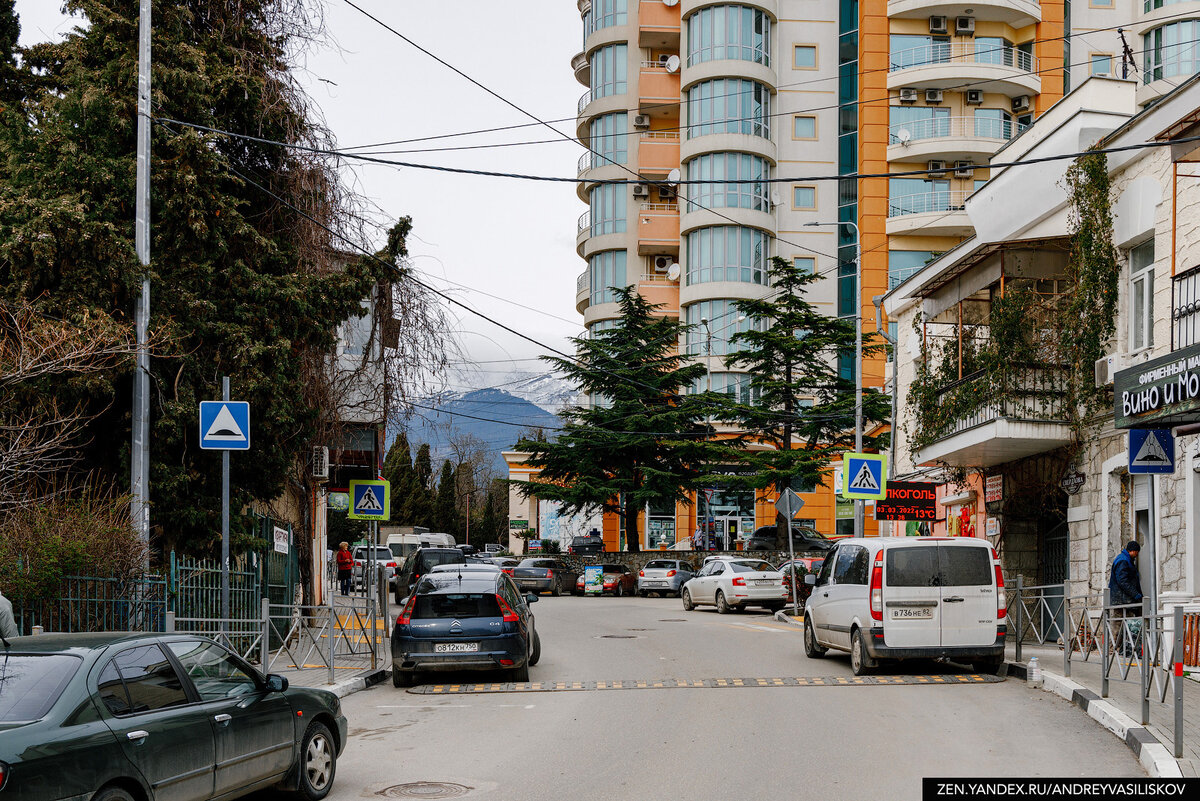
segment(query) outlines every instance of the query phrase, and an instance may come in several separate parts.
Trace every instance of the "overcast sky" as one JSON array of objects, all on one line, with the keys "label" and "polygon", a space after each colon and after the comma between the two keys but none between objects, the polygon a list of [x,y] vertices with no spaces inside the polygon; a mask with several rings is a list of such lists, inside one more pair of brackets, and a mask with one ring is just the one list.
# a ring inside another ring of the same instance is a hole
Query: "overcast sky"
[{"label": "overcast sky", "polygon": [[[585,210],[572,185],[477,177],[415,169],[363,165],[345,177],[391,219],[410,214],[415,224],[410,247],[417,269],[465,303],[550,346],[565,349],[565,337],[580,333],[582,320],[574,310],[575,279],[585,266],[574,251],[576,218]],[[300,78],[342,148],[529,123],[533,121],[430,58],[340,0],[323,0],[328,31],[336,44],[310,55]],[[581,49],[581,23],[575,4],[566,0],[523,0],[519,3],[490,0],[353,0],[362,8],[510,101],[545,121],[572,118],[583,87],[574,80],[569,59]],[[393,153],[386,157],[416,163],[574,177],[582,147],[564,140],[534,145],[458,151]],[[459,309],[463,352],[480,366],[454,382],[460,387],[501,383],[511,369],[543,369],[533,358],[542,350]],[[75,24],[59,13],[57,0],[16,0],[24,44],[59,38]],[[379,150],[407,150],[560,138],[545,127],[533,125],[512,131],[393,145]],[[554,124],[561,132],[573,133],[573,120]],[[496,360],[519,359],[514,365]],[[382,231],[373,246],[384,242]]]}]

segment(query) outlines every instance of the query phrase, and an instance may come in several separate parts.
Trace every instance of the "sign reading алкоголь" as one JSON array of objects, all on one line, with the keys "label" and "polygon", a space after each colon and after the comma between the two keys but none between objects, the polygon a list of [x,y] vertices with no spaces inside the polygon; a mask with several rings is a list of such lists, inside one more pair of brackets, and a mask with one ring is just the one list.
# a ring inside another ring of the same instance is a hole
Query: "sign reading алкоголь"
[{"label": "sign reading \u0430\u043b\u043a\u043e\u0433\u043e\u043b\u044c", "polygon": [[1117,372],[1114,377],[1114,424],[1116,428],[1165,428],[1186,423],[1200,422],[1200,343],[1147,362],[1136,367]]}]

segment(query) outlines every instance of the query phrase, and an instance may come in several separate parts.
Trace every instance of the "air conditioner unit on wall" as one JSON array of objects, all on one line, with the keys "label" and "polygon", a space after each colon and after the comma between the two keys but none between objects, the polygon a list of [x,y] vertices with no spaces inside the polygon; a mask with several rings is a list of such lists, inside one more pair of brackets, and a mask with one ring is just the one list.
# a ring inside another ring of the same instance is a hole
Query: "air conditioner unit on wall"
[{"label": "air conditioner unit on wall", "polygon": [[956,18],[955,34],[961,36],[974,36],[975,30],[975,18],[968,16],[960,16]]},{"label": "air conditioner unit on wall", "polygon": [[322,446],[314,446],[312,452],[312,478],[320,480],[328,480],[329,476],[329,454],[328,447]]},{"label": "air conditioner unit on wall", "polygon": [[927,163],[927,178],[941,178],[945,177],[946,172],[946,162],[943,160],[929,160]]},{"label": "air conditioner unit on wall", "polygon": [[635,198],[649,198],[649,185],[642,183],[634,184],[632,193]]},{"label": "air conditioner unit on wall", "polygon": [[925,97],[926,103],[935,104],[940,104],[943,100],[943,91],[940,89],[925,89]]},{"label": "air conditioner unit on wall", "polygon": [[983,102],[983,91],[976,89],[966,91],[966,103],[969,105],[981,105]]},{"label": "air conditioner unit on wall", "polygon": [[643,129],[649,128],[651,124],[651,119],[649,115],[638,114],[634,116],[633,124],[634,128]]},{"label": "air conditioner unit on wall", "polygon": [[663,255],[653,256],[653,268],[655,273],[666,273],[669,269],[673,261],[672,256]]},{"label": "air conditioner unit on wall", "polygon": [[658,184],[658,190],[659,198],[662,200],[668,200],[676,197],[676,189],[672,186],[665,184]]},{"label": "air conditioner unit on wall", "polygon": [[970,161],[956,161],[955,166],[954,177],[959,178],[964,178],[968,179],[974,177],[974,173],[975,165]]},{"label": "air conditioner unit on wall", "polygon": [[899,99],[901,103],[915,103],[918,98],[918,91],[914,88],[901,88],[899,91]]},{"label": "air conditioner unit on wall", "polygon": [[1012,110],[1015,112],[1020,112],[1029,111],[1031,104],[1030,98],[1027,94],[1013,98],[1012,103]]},{"label": "air conditioner unit on wall", "polygon": [[942,15],[934,15],[929,17],[928,21],[930,34],[948,34],[948,21],[946,16]]},{"label": "air conditioner unit on wall", "polygon": [[1112,386],[1115,373],[1127,367],[1127,359],[1124,354],[1110,354],[1095,361],[1094,365],[1095,375],[1095,387],[1100,388]]}]

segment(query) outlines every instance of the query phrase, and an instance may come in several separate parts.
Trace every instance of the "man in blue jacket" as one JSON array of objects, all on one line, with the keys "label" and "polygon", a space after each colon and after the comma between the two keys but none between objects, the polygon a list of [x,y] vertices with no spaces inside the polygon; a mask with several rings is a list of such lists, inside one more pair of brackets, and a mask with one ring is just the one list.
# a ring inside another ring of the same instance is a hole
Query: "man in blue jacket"
[{"label": "man in blue jacket", "polygon": [[1140,604],[1143,596],[1140,586],[1140,578],[1136,562],[1141,546],[1135,541],[1130,541],[1121,552],[1117,555],[1112,564],[1109,586],[1110,594],[1110,603],[1115,606],[1130,604]]}]

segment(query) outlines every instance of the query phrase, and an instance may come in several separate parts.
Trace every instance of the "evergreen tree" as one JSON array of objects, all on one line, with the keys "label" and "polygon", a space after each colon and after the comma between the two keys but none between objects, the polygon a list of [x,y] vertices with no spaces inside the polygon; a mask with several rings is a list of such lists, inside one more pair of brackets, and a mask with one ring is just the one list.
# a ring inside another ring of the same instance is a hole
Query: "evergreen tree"
[{"label": "evergreen tree", "polygon": [[435,529],[452,535],[459,542],[460,532],[456,483],[454,471],[448,459],[443,462],[433,510],[433,518]]},{"label": "evergreen tree", "polygon": [[382,476],[390,482],[390,505],[392,521],[405,525],[412,519],[411,504],[414,476],[409,443],[406,434],[401,432],[386,453],[382,471]]},{"label": "evergreen tree", "polygon": [[412,524],[429,528],[433,526],[434,519],[433,508],[433,483],[430,449],[429,443],[422,443],[418,449],[413,468],[413,483],[409,503]]},{"label": "evergreen tree", "polygon": [[507,530],[508,494],[506,481],[502,479],[495,479],[488,485],[479,522],[480,535],[478,539],[482,543],[498,543],[503,542],[502,537]]},{"label": "evergreen tree", "polygon": [[615,327],[588,338],[573,338],[578,358],[542,357],[595,402],[591,406],[570,408],[562,413],[563,427],[554,442],[524,438],[517,446],[529,454],[528,464],[541,471],[535,480],[514,482],[523,495],[561,502],[566,515],[597,506],[623,515],[629,551],[641,550],[637,534],[640,512],[648,502],[690,501],[687,492],[703,487],[707,464],[718,460],[724,446],[707,439],[712,430],[701,423],[710,407],[708,396],[683,394],[702,379],[707,369],[676,350],[684,326],[675,318],[663,316],[631,287],[616,290],[621,315]]},{"label": "evergreen tree", "polygon": [[[757,323],[731,337],[732,350],[727,357],[728,366],[748,372],[751,403],[736,404],[731,411],[749,437],[774,447],[768,450],[748,450],[743,458],[756,468],[750,483],[757,488],[773,487],[778,494],[794,482],[811,485],[821,483],[830,463],[854,445],[855,385],[853,376],[845,377],[838,370],[838,355],[855,352],[855,322],[825,316],[806,299],[807,287],[820,277],[798,271],[791,261],[776,257],[771,260],[770,279],[775,291],[769,298],[735,301],[736,310]],[[863,406],[864,430],[890,419],[890,402],[877,390],[864,389]],[[864,338],[863,356],[878,354],[882,348],[871,335]],[[886,435],[880,438],[864,436],[864,449],[875,450],[887,443]],[[787,523],[779,515],[780,537],[787,537]],[[800,398],[812,399],[812,408],[801,408]]]}]

